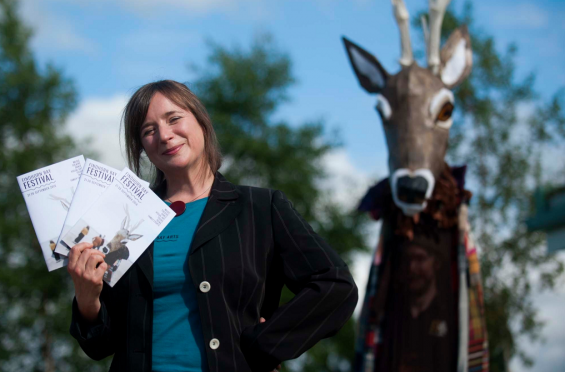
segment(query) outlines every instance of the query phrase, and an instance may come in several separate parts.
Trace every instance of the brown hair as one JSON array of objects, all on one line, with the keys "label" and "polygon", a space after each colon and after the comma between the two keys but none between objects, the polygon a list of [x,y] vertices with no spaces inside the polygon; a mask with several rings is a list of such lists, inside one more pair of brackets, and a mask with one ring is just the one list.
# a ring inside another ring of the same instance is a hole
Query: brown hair
[{"label": "brown hair", "polygon": [[[129,166],[139,177],[141,170],[141,156],[144,150],[142,145],[140,129],[145,120],[151,100],[158,91],[178,106],[192,113],[201,127],[204,137],[204,152],[205,162],[214,174],[220,168],[222,159],[216,135],[210,118],[204,106],[192,91],[184,84],[170,80],[161,80],[144,85],[135,92],[128,102],[124,110],[123,119],[127,158]],[[164,173],[159,169],[152,165],[154,172],[151,186],[157,194],[162,195],[166,190],[166,181]]]}]

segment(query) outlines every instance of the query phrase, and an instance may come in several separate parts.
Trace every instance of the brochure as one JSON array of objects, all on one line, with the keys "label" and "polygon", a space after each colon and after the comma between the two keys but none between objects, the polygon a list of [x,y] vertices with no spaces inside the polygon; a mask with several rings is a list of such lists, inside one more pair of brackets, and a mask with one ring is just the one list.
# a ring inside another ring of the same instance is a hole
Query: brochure
[{"label": "brochure", "polygon": [[146,182],[140,179],[130,169],[126,168],[115,177],[114,181],[68,232],[62,237],[62,241],[69,247],[83,241],[93,242],[94,248],[104,252],[108,269],[104,276],[104,281],[113,287],[118,281],[173,218],[175,214],[157,195],[152,192]]},{"label": "brochure", "polygon": [[[59,238],[60,239],[74,226],[83,215],[112,183],[117,175],[120,171],[91,159],[86,159],[76,190],[61,232]],[[64,256],[68,256],[70,249],[73,245],[67,246],[63,241],[59,241],[56,247],[55,252]]]},{"label": "brochure", "polygon": [[21,190],[38,240],[49,272],[67,265],[66,258],[54,252],[58,238],[65,221],[84,163],[84,157],[81,155],[16,177]]}]

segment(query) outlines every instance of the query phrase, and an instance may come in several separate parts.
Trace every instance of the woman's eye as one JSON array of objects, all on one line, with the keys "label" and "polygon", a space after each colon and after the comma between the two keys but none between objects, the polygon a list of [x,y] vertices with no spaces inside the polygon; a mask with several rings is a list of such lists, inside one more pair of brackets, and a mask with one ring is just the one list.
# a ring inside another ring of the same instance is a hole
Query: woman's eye
[{"label": "woman's eye", "polygon": [[175,122],[179,119],[181,118],[179,117],[172,117],[170,120],[170,122]]},{"label": "woman's eye", "polygon": [[436,120],[441,121],[446,121],[450,119],[452,115],[453,109],[454,111],[454,105],[450,102],[446,102],[443,106],[437,116]]},{"label": "woman's eye", "polygon": [[150,129],[148,130],[147,130],[142,133],[142,137],[146,137],[148,135],[153,133],[154,131],[154,129]]}]

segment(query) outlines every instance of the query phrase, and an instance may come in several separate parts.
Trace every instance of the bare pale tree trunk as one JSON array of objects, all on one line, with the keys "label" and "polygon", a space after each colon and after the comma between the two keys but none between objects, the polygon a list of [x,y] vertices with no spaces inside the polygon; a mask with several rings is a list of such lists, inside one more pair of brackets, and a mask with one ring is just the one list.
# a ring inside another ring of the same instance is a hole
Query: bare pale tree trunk
[{"label": "bare pale tree trunk", "polygon": [[[41,352],[42,358],[44,362],[44,372],[55,372],[55,362],[53,358],[51,344],[52,346],[52,340],[50,332],[49,333],[47,322],[45,322],[43,330],[43,343],[41,347]],[[48,298],[46,293],[44,292],[42,300],[42,315],[46,320],[47,316],[47,312],[46,309]]]}]

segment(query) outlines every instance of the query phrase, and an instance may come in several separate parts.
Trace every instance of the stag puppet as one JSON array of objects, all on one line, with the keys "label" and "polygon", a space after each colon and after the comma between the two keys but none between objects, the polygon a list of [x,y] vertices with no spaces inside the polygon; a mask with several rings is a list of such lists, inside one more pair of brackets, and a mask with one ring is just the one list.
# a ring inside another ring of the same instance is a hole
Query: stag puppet
[{"label": "stag puppet", "polygon": [[449,0],[430,0],[429,27],[424,22],[428,68],[422,68],[414,61],[409,36],[409,16],[403,0],[392,0],[394,14],[400,29],[402,55],[400,59],[401,71],[391,76],[374,56],[347,39],[343,39],[351,63],[361,86],[378,97],[376,107],[382,120],[389,152],[389,177],[371,188],[360,203],[359,209],[370,213],[374,219],[383,221],[380,239],[373,260],[362,310],[356,352],[355,371],[417,372],[488,371],[488,351],[478,261],[467,218],[467,207],[471,194],[464,189],[465,167],[450,168],[445,161],[455,97],[451,90],[467,78],[472,67],[472,54],[469,34],[465,26],[454,31],[440,51],[441,24]]}]

